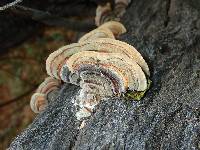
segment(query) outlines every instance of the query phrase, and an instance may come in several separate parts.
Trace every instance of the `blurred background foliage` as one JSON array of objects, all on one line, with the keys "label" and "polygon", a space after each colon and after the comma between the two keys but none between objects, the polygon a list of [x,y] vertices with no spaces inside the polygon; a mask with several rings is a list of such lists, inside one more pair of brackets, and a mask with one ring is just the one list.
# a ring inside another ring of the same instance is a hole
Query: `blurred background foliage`
[{"label": "blurred background foliage", "polygon": [[20,132],[31,123],[35,115],[31,110],[29,104],[31,96],[36,89],[38,85],[42,82],[47,75],[46,73],[45,64],[46,59],[50,53],[54,51],[60,47],[76,41],[77,36],[77,32],[68,30],[63,28],[55,27],[44,27],[34,36],[21,44],[15,47],[9,49],[9,51],[0,56],[0,113],[1,111],[0,120],[0,149],[3,149],[8,146],[11,140]]}]

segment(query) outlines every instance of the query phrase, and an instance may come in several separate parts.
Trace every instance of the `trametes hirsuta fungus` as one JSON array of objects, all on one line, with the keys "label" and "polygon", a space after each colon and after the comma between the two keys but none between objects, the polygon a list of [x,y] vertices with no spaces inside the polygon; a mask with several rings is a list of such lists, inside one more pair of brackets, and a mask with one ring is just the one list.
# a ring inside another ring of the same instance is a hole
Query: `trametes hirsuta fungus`
[{"label": "trametes hirsuta fungus", "polygon": [[132,46],[124,42],[114,39],[118,36],[126,31],[125,27],[120,23],[113,20],[102,25],[96,29],[84,35],[78,42],[62,47],[48,56],[46,63],[46,67],[47,73],[52,77],[49,79],[47,78],[40,86],[36,92],[32,97],[31,103],[31,107],[35,112],[39,112],[45,108],[47,104],[46,95],[49,91],[49,87],[53,89],[58,87],[61,81],[74,84],[80,86],[80,90],[74,101],[74,105],[79,107],[79,111],[75,114],[78,120],[90,116],[97,104],[102,100],[109,97],[117,97],[124,96],[129,91],[134,93],[143,92],[148,88],[148,78],[150,74],[149,69],[147,64],[139,52]]},{"label": "trametes hirsuta fungus", "polygon": [[109,3],[105,3],[107,4],[103,6],[99,5],[96,10],[95,23],[98,27],[99,26],[105,22],[109,21],[110,20],[114,20],[112,19],[111,18],[111,13],[112,9],[111,8],[111,4]]},{"label": "trametes hirsuta fungus", "polygon": [[131,0],[115,0],[115,5],[114,10],[117,18],[119,18],[123,16],[125,12],[128,5],[130,4]]},{"label": "trametes hirsuta fungus", "polygon": [[125,12],[128,5],[130,4],[131,0],[115,0],[114,3],[114,9],[111,8],[111,4],[109,3],[104,4],[106,5],[99,5],[96,10],[96,14],[95,21],[96,25],[98,26],[104,23],[112,20],[119,21],[120,21],[120,17],[122,17]]}]

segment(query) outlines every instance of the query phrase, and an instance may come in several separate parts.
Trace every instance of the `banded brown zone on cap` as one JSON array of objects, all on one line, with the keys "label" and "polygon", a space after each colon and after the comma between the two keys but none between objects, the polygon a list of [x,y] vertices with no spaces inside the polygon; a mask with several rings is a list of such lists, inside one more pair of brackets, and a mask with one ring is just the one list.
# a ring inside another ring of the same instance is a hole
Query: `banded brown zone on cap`
[{"label": "banded brown zone on cap", "polygon": [[[87,82],[88,83],[92,83],[94,85],[102,85],[102,84],[107,87],[111,87],[110,90],[108,90],[106,91],[115,95],[118,95],[120,92],[120,87],[123,87],[121,86],[120,85],[120,79],[116,75],[111,72],[110,72],[106,69],[102,67],[100,68],[98,68],[94,65],[89,64],[85,64],[77,67],[80,67],[75,69],[79,71],[77,71],[78,73],[76,74],[80,75],[80,77],[82,80],[82,84]],[[97,82],[100,81],[95,79],[98,79],[94,76],[97,76],[105,80],[99,83]],[[91,77],[89,76],[93,75],[93,78],[87,79],[87,77]],[[106,89],[110,89],[108,88],[103,88]],[[100,91],[104,91],[103,89]],[[113,92],[110,92],[111,91]]]},{"label": "banded brown zone on cap", "polygon": [[58,89],[61,83],[60,81],[52,77],[48,77],[46,78],[45,78],[44,82],[42,82],[36,91],[36,93],[48,94],[50,92],[56,89]]},{"label": "banded brown zone on cap", "polygon": [[81,51],[101,51],[111,53],[120,53],[124,54],[128,57],[134,60],[144,71],[147,75],[150,75],[149,68],[147,64],[140,53],[132,46],[124,42],[118,40],[106,38],[98,38],[100,39],[96,39],[89,41],[85,41],[87,42],[80,43]]},{"label": "banded brown zone on cap", "polygon": [[121,53],[105,53],[89,51],[82,51],[71,56],[66,63],[69,69],[72,73],[77,73],[80,77],[80,71],[86,64],[89,72],[91,67],[96,68],[97,72],[101,72],[101,67],[103,72],[105,69],[110,75],[114,75],[114,78],[118,78],[119,85],[120,85],[119,89],[120,93],[125,92],[126,92],[127,89],[139,91],[143,91],[146,89],[147,85],[146,78],[144,73],[139,65],[132,59]]},{"label": "banded brown zone on cap", "polygon": [[47,105],[48,105],[48,103],[46,99],[46,95],[41,93],[34,93],[31,98],[30,105],[31,108],[33,112],[38,113],[39,113],[44,110]]},{"label": "banded brown zone on cap", "polygon": [[76,43],[65,46],[54,52],[49,56],[46,62],[46,66],[47,72],[49,75],[58,79],[61,79],[60,74],[62,67],[68,59],[69,58],[74,54],[83,51],[95,51],[113,53],[121,53],[126,55],[130,58],[134,60],[144,71],[147,75],[150,75],[148,66],[143,58],[139,52],[132,46],[124,42],[108,38],[98,38],[100,39],[96,39],[79,43]]},{"label": "banded brown zone on cap", "polygon": [[[83,45],[87,45],[87,42],[85,41],[92,41],[96,39],[102,39],[103,37],[107,37],[107,39],[113,38],[114,40],[114,36],[117,36],[125,32],[126,32],[126,30],[124,26],[120,23],[115,21],[110,21],[112,22],[108,22],[102,25],[98,28],[90,32],[82,37],[79,41],[79,43],[75,43],[65,46],[64,46],[50,54],[46,61],[46,66],[47,74],[57,79],[61,79],[60,75],[60,71],[63,65],[68,59],[69,57],[78,52],[83,51],[85,46]],[[98,48],[98,43],[97,45],[92,45],[93,47],[97,46]],[[90,50],[95,51],[96,48]]]},{"label": "banded brown zone on cap", "polygon": [[60,79],[60,75],[59,74],[60,70],[63,65],[67,60],[70,56],[80,51],[80,45],[78,43],[74,43],[69,45],[64,46],[50,54],[46,61],[46,70],[48,75],[57,79]]},{"label": "banded brown zone on cap", "polygon": [[33,94],[31,98],[30,105],[32,110],[36,113],[38,113],[44,110],[48,104],[46,96],[47,96],[47,94],[54,90],[58,89],[61,83],[60,81],[52,77],[48,77],[43,81],[45,82],[42,82],[36,91],[37,92]]}]

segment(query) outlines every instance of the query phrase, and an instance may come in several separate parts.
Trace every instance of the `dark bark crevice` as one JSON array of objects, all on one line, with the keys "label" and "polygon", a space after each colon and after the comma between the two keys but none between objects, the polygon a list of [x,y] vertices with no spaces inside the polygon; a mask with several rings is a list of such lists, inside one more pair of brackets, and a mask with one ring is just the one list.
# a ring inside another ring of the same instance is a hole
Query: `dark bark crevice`
[{"label": "dark bark crevice", "polygon": [[164,26],[167,27],[170,20],[170,18],[169,13],[171,4],[171,0],[167,0],[166,3],[166,19],[164,23]]}]

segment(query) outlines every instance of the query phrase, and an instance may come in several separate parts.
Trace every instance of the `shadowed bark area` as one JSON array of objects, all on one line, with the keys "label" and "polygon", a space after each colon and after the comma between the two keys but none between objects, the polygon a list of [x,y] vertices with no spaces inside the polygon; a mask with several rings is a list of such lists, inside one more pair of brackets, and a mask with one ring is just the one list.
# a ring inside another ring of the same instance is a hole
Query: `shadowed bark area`
[{"label": "shadowed bark area", "polygon": [[200,4],[198,0],[154,0],[150,1],[144,0],[137,1],[133,0],[124,17],[122,20],[128,31],[125,35],[121,36],[121,40],[125,41],[134,46],[139,50],[147,61],[151,69],[151,79],[154,83],[141,101],[126,101],[122,98],[115,98],[103,101],[96,107],[95,112],[86,122],[85,128],[79,130],[80,122],[75,119],[75,108],[73,105],[73,98],[78,91],[78,87],[70,85],[64,85],[57,95],[50,96],[51,101],[50,105],[43,113],[39,115],[32,124],[11,143],[10,149],[75,149],[79,150],[92,149],[152,149],[200,149]]},{"label": "shadowed bark area", "polygon": [[[19,5],[13,8],[10,8],[0,12],[0,54],[6,52],[8,48],[10,48],[16,45],[21,43],[25,40],[31,37],[41,29],[43,24],[53,26],[67,27],[71,29],[77,30],[77,26],[81,28],[80,26],[84,21],[75,22],[75,29],[72,24],[75,20],[70,18],[74,17],[78,17],[85,18],[95,16],[95,10],[98,4],[105,3],[106,0],[75,0],[77,1],[71,0],[49,0],[41,1],[27,0],[23,0]],[[23,11],[18,6],[23,6],[37,11],[31,14],[29,10]],[[0,0],[0,7],[13,1],[11,0]],[[83,24],[82,30],[87,31],[90,26],[90,29],[92,25],[95,26],[93,21],[87,28],[87,21],[86,23],[86,30]]]}]

